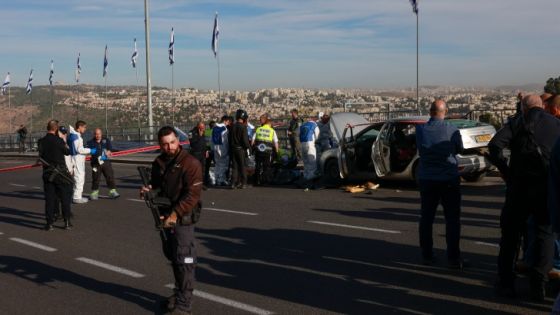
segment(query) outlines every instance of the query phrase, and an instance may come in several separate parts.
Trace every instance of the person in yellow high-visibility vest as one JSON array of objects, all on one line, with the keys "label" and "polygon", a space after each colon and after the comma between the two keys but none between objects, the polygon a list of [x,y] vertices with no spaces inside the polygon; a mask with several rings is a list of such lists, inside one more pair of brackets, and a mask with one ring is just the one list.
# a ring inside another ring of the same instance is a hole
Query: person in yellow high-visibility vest
[{"label": "person in yellow high-visibility vest", "polygon": [[271,126],[270,120],[267,114],[260,115],[261,126],[257,128],[253,136],[252,144],[255,154],[255,159],[256,163],[255,170],[255,185],[260,185],[268,183],[270,179],[269,169],[272,161],[272,156],[277,152],[279,147],[277,134]]}]

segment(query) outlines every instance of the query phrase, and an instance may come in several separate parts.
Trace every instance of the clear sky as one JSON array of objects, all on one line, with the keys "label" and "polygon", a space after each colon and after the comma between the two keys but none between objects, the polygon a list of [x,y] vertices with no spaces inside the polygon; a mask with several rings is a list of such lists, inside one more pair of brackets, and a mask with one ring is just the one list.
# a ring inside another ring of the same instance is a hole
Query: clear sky
[{"label": "clear sky", "polygon": [[[241,89],[248,90],[271,87],[342,88],[373,88],[415,86],[416,20],[408,0],[151,0],[151,5],[153,85],[170,86],[171,72],[167,57],[170,28],[175,27],[175,85],[217,90],[217,65],[210,48],[214,13],[218,10],[220,17],[220,56],[223,89]],[[560,0],[419,0],[420,18],[420,83],[450,85],[492,85],[537,83],[544,82],[548,77],[560,75],[560,47],[558,19]],[[130,64],[134,37],[138,39],[140,80],[145,81],[144,26],[143,0],[18,0],[2,2],[0,13],[0,81],[10,70],[13,85],[25,85],[30,67],[35,69],[35,85],[48,84],[49,62],[55,60],[55,80],[72,83],[78,51],[82,56],[82,83],[102,84],[103,47],[109,46],[109,71],[108,84],[135,84],[134,72]]]}]

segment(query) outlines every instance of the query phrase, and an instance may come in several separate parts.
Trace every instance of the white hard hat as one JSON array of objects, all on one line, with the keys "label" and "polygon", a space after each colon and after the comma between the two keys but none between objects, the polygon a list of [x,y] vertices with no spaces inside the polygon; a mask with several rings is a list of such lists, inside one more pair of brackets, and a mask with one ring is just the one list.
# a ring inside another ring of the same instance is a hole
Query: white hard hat
[{"label": "white hard hat", "polygon": [[318,119],[320,119],[324,116],[324,112],[319,112],[318,115]]}]

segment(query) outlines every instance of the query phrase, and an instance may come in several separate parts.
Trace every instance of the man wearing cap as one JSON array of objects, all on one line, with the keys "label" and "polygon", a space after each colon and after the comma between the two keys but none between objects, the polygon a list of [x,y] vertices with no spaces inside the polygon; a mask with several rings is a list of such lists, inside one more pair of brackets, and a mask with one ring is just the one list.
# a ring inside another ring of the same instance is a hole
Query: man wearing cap
[{"label": "man wearing cap", "polygon": [[112,145],[110,139],[104,137],[101,128],[96,128],[94,132],[94,138],[87,142],[87,148],[95,148],[96,153],[92,153],[91,159],[92,175],[92,191],[90,195],[90,200],[98,200],[99,196],[99,185],[102,173],[105,178],[109,191],[109,197],[115,199],[121,196],[117,191],[114,178],[114,174],[110,158],[112,154]]}]

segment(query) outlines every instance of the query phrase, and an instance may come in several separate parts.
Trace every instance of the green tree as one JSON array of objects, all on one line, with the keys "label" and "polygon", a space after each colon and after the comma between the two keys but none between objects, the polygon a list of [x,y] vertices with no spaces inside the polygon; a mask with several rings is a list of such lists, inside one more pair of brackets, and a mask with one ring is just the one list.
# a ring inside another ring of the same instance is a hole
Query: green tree
[{"label": "green tree", "polygon": [[560,94],[560,77],[556,78],[550,78],[548,79],[544,88],[544,91],[547,93],[556,94]]}]

